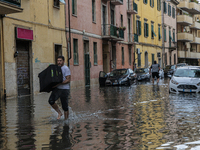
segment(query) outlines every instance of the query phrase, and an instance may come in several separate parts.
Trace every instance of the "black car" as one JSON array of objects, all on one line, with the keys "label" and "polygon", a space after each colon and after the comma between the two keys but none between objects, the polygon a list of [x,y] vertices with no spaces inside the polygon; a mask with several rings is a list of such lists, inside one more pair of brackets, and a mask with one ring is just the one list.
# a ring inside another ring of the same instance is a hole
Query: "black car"
[{"label": "black car", "polygon": [[100,86],[107,85],[130,85],[136,80],[137,76],[132,69],[116,69],[114,70],[108,75],[105,73],[101,71],[99,74],[99,82]]},{"label": "black car", "polygon": [[138,68],[138,70],[137,68],[135,72],[137,75],[137,79],[138,81],[145,80],[150,80],[151,75],[149,73],[149,69],[147,68]]}]

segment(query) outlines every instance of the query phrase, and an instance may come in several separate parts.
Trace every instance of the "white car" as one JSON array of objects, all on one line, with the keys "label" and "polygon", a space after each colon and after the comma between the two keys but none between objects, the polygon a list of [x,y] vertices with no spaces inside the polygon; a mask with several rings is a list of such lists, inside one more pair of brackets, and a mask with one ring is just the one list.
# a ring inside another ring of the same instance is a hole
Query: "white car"
[{"label": "white car", "polygon": [[196,93],[200,92],[200,67],[198,66],[186,66],[178,68],[177,68],[172,77],[169,84],[169,92],[175,93],[184,92],[196,92]]}]

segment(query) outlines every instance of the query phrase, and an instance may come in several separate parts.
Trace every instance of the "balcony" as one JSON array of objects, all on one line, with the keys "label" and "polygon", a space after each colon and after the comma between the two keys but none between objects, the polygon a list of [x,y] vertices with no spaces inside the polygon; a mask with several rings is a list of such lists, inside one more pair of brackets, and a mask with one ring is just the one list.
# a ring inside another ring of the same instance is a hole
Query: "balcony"
[{"label": "balcony", "polygon": [[189,33],[185,32],[181,32],[179,33],[178,34],[178,41],[187,42],[189,42],[193,41],[193,35]]},{"label": "balcony", "polygon": [[136,34],[128,33],[128,44],[132,44],[131,45],[135,43],[138,43],[138,35]]},{"label": "balcony", "polygon": [[123,0],[111,0],[111,4],[116,5],[123,5]]},{"label": "balcony", "polygon": [[177,18],[177,23],[182,24],[182,25],[187,26],[192,25],[193,21],[192,23],[192,17],[185,15],[178,15]]},{"label": "balcony", "polygon": [[21,0],[0,0],[0,15],[15,13],[22,12],[23,9],[19,7],[21,7]]},{"label": "balcony", "polygon": [[109,24],[103,24],[102,27],[102,39],[110,40],[119,41],[123,41],[124,39],[124,30],[120,29],[117,27],[113,25]]},{"label": "balcony", "polygon": [[169,50],[175,50],[177,47],[177,42],[171,42],[171,41],[170,39],[169,46]]},{"label": "balcony", "polygon": [[129,2],[128,4],[127,2],[127,13],[130,14],[137,14],[138,13],[137,10],[137,4],[133,2]]},{"label": "balcony", "polygon": [[182,51],[178,50],[178,57],[181,58],[192,58],[199,59],[200,57],[200,53],[196,52],[184,51]]},{"label": "balcony", "polygon": [[192,0],[189,2],[185,0],[181,1],[180,1],[178,6],[177,7],[181,8],[183,10],[188,12],[192,14],[200,14],[200,5],[195,2],[192,1],[194,0]]},{"label": "balcony", "polygon": [[200,23],[199,22],[195,22],[189,27],[192,29],[200,30]]},{"label": "balcony", "polygon": [[193,42],[192,40],[191,44],[200,44],[200,38],[198,37],[193,37]]}]

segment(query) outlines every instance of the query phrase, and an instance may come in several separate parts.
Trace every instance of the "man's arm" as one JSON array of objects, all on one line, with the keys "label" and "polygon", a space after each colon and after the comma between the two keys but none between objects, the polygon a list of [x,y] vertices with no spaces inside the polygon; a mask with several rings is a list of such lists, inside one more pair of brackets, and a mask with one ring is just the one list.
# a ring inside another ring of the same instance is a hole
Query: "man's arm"
[{"label": "man's arm", "polygon": [[71,75],[69,75],[65,77],[67,79],[65,80],[60,84],[65,84],[70,83],[71,79]]}]

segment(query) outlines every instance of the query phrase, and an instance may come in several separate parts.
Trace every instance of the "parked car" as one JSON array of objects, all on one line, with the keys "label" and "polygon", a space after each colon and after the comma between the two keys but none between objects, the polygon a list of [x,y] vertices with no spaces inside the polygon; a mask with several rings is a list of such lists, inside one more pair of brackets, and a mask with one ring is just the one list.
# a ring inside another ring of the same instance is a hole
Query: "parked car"
[{"label": "parked car", "polygon": [[177,65],[176,63],[176,68],[184,66],[185,66],[189,65],[185,63],[178,63]]},{"label": "parked car", "polygon": [[176,69],[176,65],[172,65],[168,71],[167,76],[170,77],[172,76]]},{"label": "parked car", "polygon": [[109,75],[102,71],[100,71],[99,76],[99,82],[100,86],[105,85],[130,85],[136,80],[137,76],[132,69],[117,69],[113,70],[113,71],[109,73]]},{"label": "parked car", "polygon": [[200,67],[198,66],[183,66],[185,67],[181,67],[177,68],[172,77],[169,84],[169,92],[177,93],[180,92],[200,92]]},{"label": "parked car", "polygon": [[164,78],[164,73],[163,69],[160,69],[159,72],[159,76],[160,78]]},{"label": "parked car", "polygon": [[137,79],[138,81],[145,80],[150,80],[151,75],[149,73],[149,68],[139,68],[135,70],[135,72],[137,75]]}]

